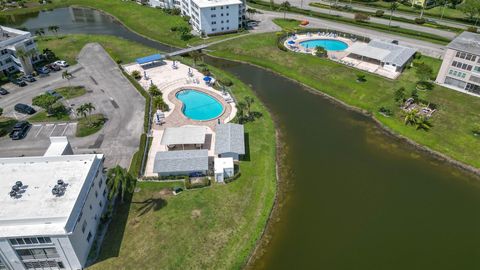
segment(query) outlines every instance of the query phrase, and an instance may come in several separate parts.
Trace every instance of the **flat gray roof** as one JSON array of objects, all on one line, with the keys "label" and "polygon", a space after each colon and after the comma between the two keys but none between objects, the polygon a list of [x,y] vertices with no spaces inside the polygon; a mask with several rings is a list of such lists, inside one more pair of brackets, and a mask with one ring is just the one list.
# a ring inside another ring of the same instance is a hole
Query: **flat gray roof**
[{"label": "flat gray roof", "polygon": [[215,127],[215,154],[229,153],[230,152],[244,155],[245,153],[244,126],[239,124],[228,123],[226,124],[220,124]]},{"label": "flat gray roof", "polygon": [[197,171],[204,171],[208,170],[208,150],[204,149],[200,150],[189,150],[175,151],[157,152],[155,158],[153,172],[158,173],[180,172]]},{"label": "flat gray roof", "polygon": [[360,44],[356,43],[345,51],[352,53],[374,59],[378,60],[385,63],[392,63],[398,66],[402,66],[415,54],[416,50],[412,48],[402,46],[391,43],[378,40],[373,40],[366,44]]},{"label": "flat gray roof", "polygon": [[178,127],[168,128],[164,131],[161,141],[161,145],[169,145],[192,144],[204,144],[207,131],[207,127],[199,126],[186,126],[182,127]]},{"label": "flat gray roof", "polygon": [[465,31],[458,36],[447,45],[448,48],[460,51],[462,51],[478,55],[480,55],[480,34],[473,33],[471,32]]}]

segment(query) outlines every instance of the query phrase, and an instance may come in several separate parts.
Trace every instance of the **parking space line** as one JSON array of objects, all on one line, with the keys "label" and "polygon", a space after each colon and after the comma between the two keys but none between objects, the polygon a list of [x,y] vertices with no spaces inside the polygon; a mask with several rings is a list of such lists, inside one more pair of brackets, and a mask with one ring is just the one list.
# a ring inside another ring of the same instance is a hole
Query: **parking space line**
[{"label": "parking space line", "polygon": [[43,124],[34,124],[31,126],[36,127],[43,126]]},{"label": "parking space line", "polygon": [[49,126],[49,127],[54,125],[56,124],[47,124],[44,126]]},{"label": "parking space line", "polygon": [[66,124],[64,129],[61,135],[61,136],[65,136],[64,135],[69,126],[69,124]]},{"label": "parking space line", "polygon": [[56,125],[55,125],[49,135],[50,138],[53,133],[56,127]]},{"label": "parking space line", "polygon": [[34,137],[36,138],[42,130],[44,126],[42,124],[41,126],[37,133],[36,133]]}]

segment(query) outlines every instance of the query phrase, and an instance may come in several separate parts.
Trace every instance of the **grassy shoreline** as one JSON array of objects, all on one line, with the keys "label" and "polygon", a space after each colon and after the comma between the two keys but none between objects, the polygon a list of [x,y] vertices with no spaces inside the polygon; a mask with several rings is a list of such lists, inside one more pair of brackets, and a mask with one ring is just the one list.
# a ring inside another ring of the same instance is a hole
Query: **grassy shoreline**
[{"label": "grassy shoreline", "polygon": [[[265,107],[258,100],[252,106],[252,110],[261,112],[264,116],[244,126],[249,140],[249,154],[250,160],[241,162],[240,167],[243,175],[235,181],[226,185],[215,184],[210,188],[185,192],[178,196],[158,197],[163,188],[162,183],[138,183],[140,191],[133,194],[132,203],[119,206],[118,212],[114,217],[100,254],[99,261],[89,268],[94,269],[190,269],[195,268],[212,269],[225,268],[230,269],[241,268],[246,262],[262,234],[273,206],[276,190],[276,143],[274,123]],[[103,36],[97,37],[90,35],[86,38],[76,35],[67,35],[61,39],[39,41],[39,46],[51,48],[61,58],[78,51],[88,40],[95,40],[112,47],[106,51],[113,52],[113,58],[120,61],[127,62],[153,49],[118,38]],[[232,90],[237,99],[242,99],[246,96],[254,96],[252,90],[235,77],[213,67],[208,67],[217,79],[228,78],[234,83]],[[152,206],[147,202],[160,203]],[[144,211],[145,207],[151,210]]]},{"label": "grassy shoreline", "polygon": [[[404,125],[401,112],[393,100],[393,92],[400,87],[405,87],[408,94],[415,86],[416,78],[413,69],[408,70],[396,81],[389,80],[335,63],[331,61],[308,55],[280,51],[276,46],[276,35],[252,35],[232,43],[228,42],[214,46],[214,56],[253,64],[273,71],[281,75],[294,80],[344,103],[369,114],[399,137],[404,137],[416,143],[474,168],[480,168],[480,162],[476,153],[480,151],[479,139],[472,135],[475,123],[480,123],[480,117],[472,112],[480,105],[480,99],[438,86],[435,86],[434,90],[426,92],[419,92],[421,98],[429,100],[440,105],[439,109],[432,118],[433,127],[429,132],[417,131],[413,127]],[[385,117],[377,111],[382,105],[390,108],[395,112],[395,117]],[[439,60],[422,56],[421,60],[438,70]],[[355,83],[356,74],[365,74],[367,83]]]}]

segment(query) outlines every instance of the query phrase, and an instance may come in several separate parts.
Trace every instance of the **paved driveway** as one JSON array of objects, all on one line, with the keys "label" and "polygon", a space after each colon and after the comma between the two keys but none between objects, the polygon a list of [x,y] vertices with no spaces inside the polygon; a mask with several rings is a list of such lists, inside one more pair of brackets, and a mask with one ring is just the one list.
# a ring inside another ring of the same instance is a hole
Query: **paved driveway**
[{"label": "paved driveway", "polygon": [[48,146],[49,136],[68,136],[75,153],[104,153],[106,157],[105,166],[110,167],[117,164],[125,167],[129,166],[132,155],[138,148],[140,135],[143,131],[144,99],[123,75],[117,65],[99,44],[87,44],[80,53],[78,59],[78,64],[67,69],[74,74],[74,78],[68,82],[61,78],[61,72],[53,73],[48,78],[41,78],[36,82],[23,88],[7,86],[10,94],[0,99],[0,107],[4,108],[6,115],[22,119],[26,117],[13,111],[13,106],[20,102],[30,104],[33,97],[47,90],[70,85],[84,85],[87,89],[87,95],[70,100],[65,100],[66,105],[70,106],[74,109],[85,102],[92,102],[96,108],[95,113],[102,113],[109,119],[101,131],[88,137],[78,138],[74,136],[77,123],[34,124],[25,139],[18,141],[11,141],[7,136],[0,139],[0,157],[27,155],[42,155]]}]

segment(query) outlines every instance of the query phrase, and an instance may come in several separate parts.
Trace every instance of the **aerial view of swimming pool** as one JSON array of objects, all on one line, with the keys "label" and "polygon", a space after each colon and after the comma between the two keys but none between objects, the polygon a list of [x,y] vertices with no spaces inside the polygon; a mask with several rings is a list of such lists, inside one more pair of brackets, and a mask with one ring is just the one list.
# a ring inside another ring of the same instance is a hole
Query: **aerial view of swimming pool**
[{"label": "aerial view of swimming pool", "polygon": [[215,118],[219,116],[223,111],[223,106],[218,100],[207,94],[199,91],[187,89],[188,90],[183,90],[177,93],[176,96],[183,104],[182,113],[187,117],[193,120],[210,120]]},{"label": "aerial view of swimming pool", "polygon": [[300,45],[307,49],[310,48],[310,49],[315,48],[319,46],[325,48],[325,50],[330,51],[342,51],[348,48],[348,45],[344,42],[338,40],[328,39],[312,39],[314,40],[309,40],[300,42]]}]

